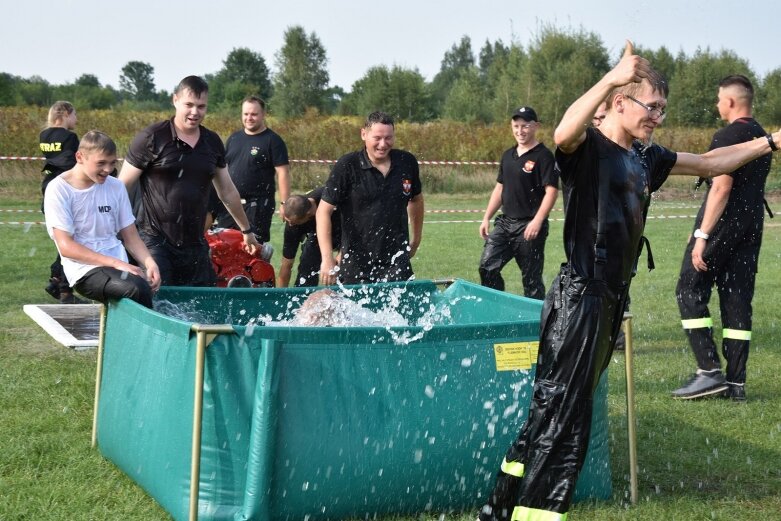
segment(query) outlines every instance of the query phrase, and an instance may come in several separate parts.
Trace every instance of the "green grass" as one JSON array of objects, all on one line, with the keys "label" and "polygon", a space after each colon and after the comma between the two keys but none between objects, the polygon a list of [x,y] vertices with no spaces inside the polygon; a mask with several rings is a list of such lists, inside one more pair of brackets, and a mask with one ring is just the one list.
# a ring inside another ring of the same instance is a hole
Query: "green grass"
[{"label": "green grass", "polygon": [[[650,273],[641,269],[632,287],[632,311],[634,315],[635,363],[640,500],[636,506],[629,506],[623,355],[616,353],[611,364],[609,406],[614,498],[610,501],[574,505],[570,519],[581,521],[637,520],[642,521],[778,519],[781,505],[781,356],[776,297],[781,291],[778,263],[781,256],[781,228],[772,220],[767,221],[755,299],[752,351],[748,367],[748,404],[740,405],[717,399],[695,402],[673,402],[668,394],[691,373],[695,365],[681,328],[673,293],[685,243],[699,200],[687,199],[655,201],[646,230],[651,241],[657,269]],[[153,499],[89,446],[96,354],[73,352],[55,343],[23,313],[22,304],[52,302],[42,289],[55,251],[42,226],[0,225],[0,282],[3,292],[0,343],[0,520],[148,520],[169,518]],[[420,278],[458,277],[477,282],[477,264],[482,248],[477,222],[444,223],[448,221],[480,221],[481,213],[427,213],[422,246],[413,264]],[[427,197],[427,209],[484,209],[487,194]],[[16,208],[37,209],[38,203],[33,188],[2,186],[0,209]],[[562,259],[561,221],[553,220],[547,248],[545,278],[549,284]],[[393,518],[400,521],[444,519],[462,521],[474,519],[474,512],[457,514],[432,512],[418,517]],[[520,292],[520,277],[514,264],[505,269],[508,291]],[[281,225],[278,221],[272,229],[275,268],[279,261]],[[0,214],[0,221],[40,220],[40,214]],[[715,295],[710,308],[717,313],[718,305]]]}]

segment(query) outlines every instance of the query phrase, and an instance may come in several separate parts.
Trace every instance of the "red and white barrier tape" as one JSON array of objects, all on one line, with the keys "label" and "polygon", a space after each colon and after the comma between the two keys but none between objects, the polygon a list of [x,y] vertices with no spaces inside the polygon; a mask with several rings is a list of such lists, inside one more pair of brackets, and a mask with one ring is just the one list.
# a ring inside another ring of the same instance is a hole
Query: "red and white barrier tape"
[{"label": "red and white barrier tape", "polygon": [[[500,162],[488,161],[417,161],[421,165],[446,166],[459,166],[463,165],[474,166],[498,166]],[[45,160],[45,157],[23,156],[0,156],[0,160],[19,161],[32,161]],[[332,164],[336,163],[336,160],[310,159],[290,159],[290,163]],[[118,158],[121,161],[125,158]]]}]

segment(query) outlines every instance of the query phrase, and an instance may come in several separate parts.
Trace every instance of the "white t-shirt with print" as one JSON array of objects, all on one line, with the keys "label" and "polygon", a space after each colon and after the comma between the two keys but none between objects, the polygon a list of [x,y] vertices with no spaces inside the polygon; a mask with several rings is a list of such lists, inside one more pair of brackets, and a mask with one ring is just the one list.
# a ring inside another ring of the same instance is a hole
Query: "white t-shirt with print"
[{"label": "white t-shirt with print", "polygon": [[[50,237],[54,239],[54,227],[71,235],[76,242],[98,253],[127,261],[128,257],[122,242],[117,237],[118,232],[135,222],[125,185],[115,177],[108,177],[104,184],[95,184],[86,189],[76,189],[59,176],[50,182],[45,192],[44,203],[46,226]],[[65,275],[71,285],[76,284],[80,278],[96,266],[81,263],[62,255],[62,264]]]}]

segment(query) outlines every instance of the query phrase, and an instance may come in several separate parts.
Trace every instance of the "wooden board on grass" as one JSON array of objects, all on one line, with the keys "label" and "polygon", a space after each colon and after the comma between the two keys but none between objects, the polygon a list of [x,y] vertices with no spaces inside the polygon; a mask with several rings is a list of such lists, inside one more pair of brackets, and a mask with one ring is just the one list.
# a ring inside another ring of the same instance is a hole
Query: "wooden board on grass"
[{"label": "wooden board on grass", "polygon": [[100,310],[102,304],[53,304],[49,305],[35,304],[23,305],[24,312],[57,341],[65,346],[78,350],[90,349],[97,347],[99,338]]}]

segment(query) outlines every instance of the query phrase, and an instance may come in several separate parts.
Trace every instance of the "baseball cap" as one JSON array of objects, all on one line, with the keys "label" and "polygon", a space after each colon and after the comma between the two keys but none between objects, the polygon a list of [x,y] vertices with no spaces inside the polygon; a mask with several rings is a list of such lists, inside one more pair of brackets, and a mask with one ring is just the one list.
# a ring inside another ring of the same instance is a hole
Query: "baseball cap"
[{"label": "baseball cap", "polygon": [[537,122],[539,121],[535,110],[530,107],[524,106],[515,109],[511,116],[511,119],[520,118],[526,121],[532,121]]}]

